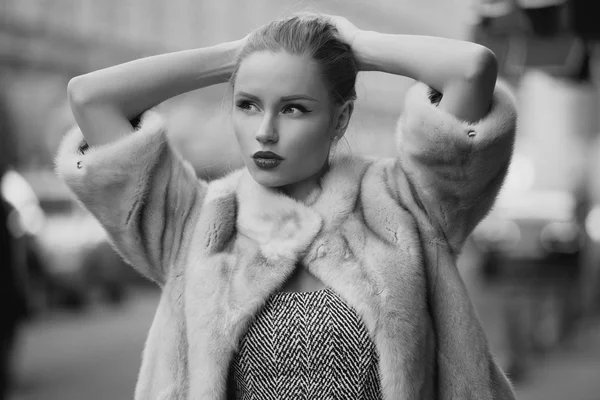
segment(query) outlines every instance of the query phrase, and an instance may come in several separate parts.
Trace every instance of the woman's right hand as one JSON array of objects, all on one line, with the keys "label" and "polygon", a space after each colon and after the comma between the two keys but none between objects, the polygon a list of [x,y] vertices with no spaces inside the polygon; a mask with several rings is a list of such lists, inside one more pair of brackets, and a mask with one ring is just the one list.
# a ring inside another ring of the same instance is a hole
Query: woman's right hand
[{"label": "woman's right hand", "polygon": [[237,48],[236,55],[239,55],[240,53],[248,42],[249,39],[252,33],[250,33],[248,34],[242,38],[234,42],[236,44]]}]

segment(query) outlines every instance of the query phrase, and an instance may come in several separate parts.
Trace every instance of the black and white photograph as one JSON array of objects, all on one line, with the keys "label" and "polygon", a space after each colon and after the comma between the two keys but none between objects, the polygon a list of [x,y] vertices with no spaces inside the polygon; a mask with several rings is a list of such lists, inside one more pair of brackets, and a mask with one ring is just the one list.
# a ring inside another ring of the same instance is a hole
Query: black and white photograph
[{"label": "black and white photograph", "polygon": [[600,17],[594,0],[0,0],[0,400],[600,400]]}]

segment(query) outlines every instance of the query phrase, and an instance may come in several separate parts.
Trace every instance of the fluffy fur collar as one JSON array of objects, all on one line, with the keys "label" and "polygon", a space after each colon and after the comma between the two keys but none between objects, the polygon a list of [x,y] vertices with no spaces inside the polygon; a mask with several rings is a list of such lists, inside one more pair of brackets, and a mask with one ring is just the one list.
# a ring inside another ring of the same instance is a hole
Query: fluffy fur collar
[{"label": "fluffy fur collar", "polygon": [[340,224],[354,208],[358,196],[360,177],[366,167],[365,163],[349,157],[335,161],[320,183],[320,187],[311,194],[306,202],[298,201],[280,193],[276,190],[264,187],[255,182],[246,169],[241,173],[237,188],[238,204],[237,229],[239,234],[249,237],[261,245],[261,250],[266,257],[281,256],[291,259],[300,259],[302,254],[320,230],[329,231]]}]

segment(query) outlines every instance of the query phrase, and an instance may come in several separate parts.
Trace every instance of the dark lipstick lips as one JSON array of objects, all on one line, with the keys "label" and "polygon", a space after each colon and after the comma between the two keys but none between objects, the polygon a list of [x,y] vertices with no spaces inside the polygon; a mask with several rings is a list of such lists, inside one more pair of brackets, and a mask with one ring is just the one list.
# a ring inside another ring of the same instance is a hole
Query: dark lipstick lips
[{"label": "dark lipstick lips", "polygon": [[275,153],[268,151],[257,151],[252,157],[255,159],[268,159],[283,160],[283,157],[280,156]]}]

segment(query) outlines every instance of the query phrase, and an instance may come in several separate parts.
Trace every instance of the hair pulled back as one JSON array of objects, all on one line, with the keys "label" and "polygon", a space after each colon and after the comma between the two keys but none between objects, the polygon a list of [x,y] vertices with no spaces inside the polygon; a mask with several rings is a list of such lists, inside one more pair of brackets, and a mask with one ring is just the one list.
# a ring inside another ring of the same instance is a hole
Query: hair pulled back
[{"label": "hair pulled back", "polygon": [[310,15],[311,16],[294,16],[286,19],[274,21],[259,28],[249,35],[245,44],[238,54],[237,64],[231,79],[233,86],[241,62],[252,53],[263,51],[277,52],[284,51],[296,55],[305,55],[311,57],[319,65],[332,99],[337,104],[342,104],[347,101],[356,99],[355,83],[358,72],[358,65],[350,46],[341,40],[335,26],[322,17]]}]

